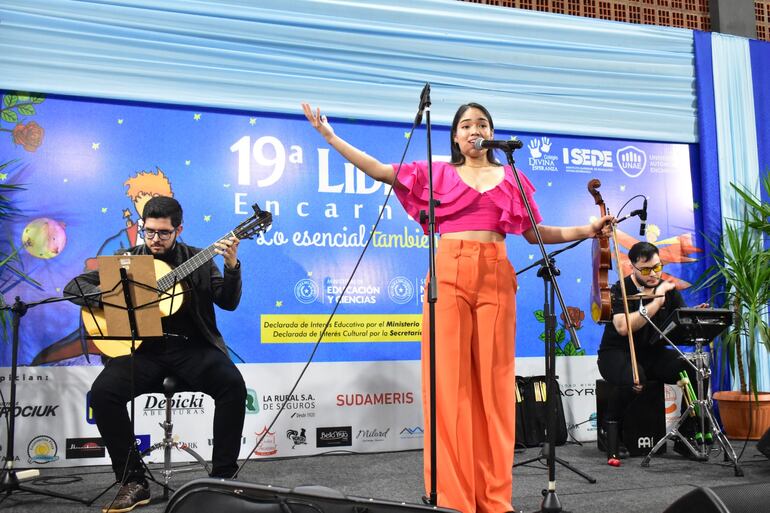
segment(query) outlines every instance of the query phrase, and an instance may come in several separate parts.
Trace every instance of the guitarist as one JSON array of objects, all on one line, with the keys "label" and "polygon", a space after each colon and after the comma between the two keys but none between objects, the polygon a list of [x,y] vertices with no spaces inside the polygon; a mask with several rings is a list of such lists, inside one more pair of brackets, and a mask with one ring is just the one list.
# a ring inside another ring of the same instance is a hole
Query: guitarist
[{"label": "guitarist", "polygon": [[[208,261],[184,279],[188,286],[181,308],[176,314],[162,319],[163,338],[145,339],[135,352],[134,373],[134,396],[161,391],[163,378],[171,373],[186,383],[192,390],[206,393],[215,400],[213,435],[212,477],[231,478],[236,471],[245,414],[246,387],[240,372],[230,359],[222,337],[216,326],[214,304],[225,310],[234,310],[239,304],[242,285],[240,263],[237,258],[238,238],[232,237],[215,243],[217,253],[224,256],[224,275],[220,272],[213,261]],[[132,510],[135,506],[149,503],[151,493],[138,457],[126,405],[131,398],[131,356],[120,356],[107,361],[103,370],[92,385],[91,404],[96,424],[109,452],[113,469],[121,487],[115,500],[102,511],[109,513]],[[143,210],[143,244],[130,248],[127,253],[138,255],[149,254],[175,268],[200,251],[177,240],[183,229],[181,205],[173,197],[157,196],[148,201]],[[78,295],[81,288],[86,294],[100,291],[98,271],[90,271],[69,282],[65,288],[65,294]],[[102,306],[95,300],[90,300],[95,307]],[[78,304],[85,305],[84,300],[72,300]]]}]

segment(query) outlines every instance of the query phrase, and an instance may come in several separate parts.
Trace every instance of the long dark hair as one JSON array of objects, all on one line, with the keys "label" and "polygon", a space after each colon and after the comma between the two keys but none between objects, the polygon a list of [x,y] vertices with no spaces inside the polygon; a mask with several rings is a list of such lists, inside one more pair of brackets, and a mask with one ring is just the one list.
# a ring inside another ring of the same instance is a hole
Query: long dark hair
[{"label": "long dark hair", "polygon": [[[451,164],[457,166],[465,164],[465,157],[461,152],[459,146],[454,140],[457,131],[457,127],[462,117],[468,109],[475,108],[483,112],[489,123],[490,129],[494,131],[494,125],[490,112],[483,106],[474,102],[470,102],[459,107],[454,117],[451,128],[450,135],[451,159]],[[494,155],[494,150],[490,148],[487,152],[487,159],[491,164],[500,165]]]}]

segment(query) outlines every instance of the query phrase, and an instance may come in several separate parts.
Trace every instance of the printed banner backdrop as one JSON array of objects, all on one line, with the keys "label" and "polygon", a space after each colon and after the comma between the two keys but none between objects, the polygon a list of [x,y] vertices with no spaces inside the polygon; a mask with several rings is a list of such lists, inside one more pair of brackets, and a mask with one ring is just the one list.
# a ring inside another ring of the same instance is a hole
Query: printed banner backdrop
[{"label": "printed banner backdrop", "polygon": [[[96,255],[107,255],[140,242],[138,210],[151,195],[173,194],[185,208],[184,242],[205,248],[245,219],[254,203],[273,213],[273,226],[265,236],[240,246],[244,283],[243,301],[235,312],[218,312],[218,324],[236,359],[259,366],[249,387],[279,395],[288,392],[313,346],[358,259],[380,211],[383,217],[310,369],[337,369],[313,383],[313,395],[339,387],[340,376],[355,376],[361,382],[349,382],[350,394],[413,394],[410,404],[376,404],[370,410],[372,429],[401,428],[381,420],[405,406],[404,424],[419,423],[419,372],[416,367],[398,380],[387,378],[388,360],[413,364],[419,357],[419,338],[428,241],[418,224],[409,219],[394,197],[383,207],[388,188],[366,177],[336,154],[302,117],[38,96],[5,92],[0,127],[0,161],[19,160],[0,175],[3,183],[25,185],[11,196],[23,215],[2,227],[3,252],[19,249],[18,267],[40,284],[32,284],[0,266],[0,291],[6,299],[19,295],[26,303],[58,295],[69,280],[89,266]],[[600,212],[585,187],[590,178],[599,178],[607,208],[621,216],[641,207],[641,197],[619,210],[633,195],[644,194],[649,200],[647,234],[641,237],[636,217],[622,223],[620,241],[624,251],[639,239],[658,244],[669,276],[685,291],[702,270],[698,260],[703,245],[694,231],[696,211],[691,188],[691,145],[566,137],[515,132],[499,126],[495,138],[520,137],[525,147],[516,153],[517,165],[537,187],[536,199],[547,225],[583,225]],[[102,362],[97,354],[90,355],[91,370],[82,354],[79,308],[66,302],[34,306],[21,320],[19,363],[24,366],[63,365],[89,383]],[[580,350],[562,328],[557,334],[560,355],[595,355],[603,328],[591,321],[589,297],[592,279],[591,240],[556,258],[564,300],[579,322]],[[398,162],[408,140],[410,126],[332,118],[333,127],[342,137],[385,162]],[[538,357],[543,355],[542,283],[533,269],[519,276],[517,356]],[[511,235],[508,240],[511,262],[519,270],[539,259],[538,249]],[[433,126],[434,160],[449,158],[448,126]],[[406,161],[425,160],[425,127],[413,134]],[[0,366],[11,365],[10,343],[3,346]],[[392,448],[409,448],[413,442],[394,436]],[[65,372],[69,370],[44,368],[37,372]],[[343,414],[339,425],[353,425]],[[323,363],[346,363],[335,368]]]},{"label": "printed banner backdrop", "polygon": [[[421,366],[415,361],[396,362],[328,362],[313,365],[294,394],[287,398],[288,376],[296,376],[301,370],[300,364],[237,364],[247,383],[248,395],[240,458],[285,457],[335,451],[369,452],[420,449],[423,444],[424,428],[419,387]],[[110,464],[89,407],[89,388],[101,368],[94,366],[71,367],[26,367],[20,372],[16,413],[17,427],[14,451],[18,467],[49,467]],[[570,439],[582,441],[595,440],[597,427],[595,385],[599,375],[594,355],[559,359],[556,370]],[[175,441],[192,449],[206,459],[210,459],[212,446],[213,400],[202,393],[182,392],[175,395],[172,403]],[[135,404],[137,439],[141,449],[157,447],[164,437],[159,424],[165,416],[165,398],[161,393],[139,396]],[[669,425],[677,421],[681,396],[678,387],[667,385],[665,391],[666,420]],[[517,360],[517,372],[521,375],[543,375],[543,358],[525,357]],[[256,445],[272,422],[282,403],[287,399],[286,408],[260,444]],[[193,461],[193,457],[181,450],[172,452],[173,461]],[[148,463],[162,462],[162,450],[156,448],[148,457]],[[6,418],[10,411],[5,407],[0,412],[0,419]],[[8,380],[2,376],[4,391]]]},{"label": "printed banner backdrop", "polygon": [[[237,364],[246,382],[248,395],[240,458],[254,458],[295,456],[334,451],[368,452],[418,449],[422,447],[423,427],[419,393],[419,362],[318,363],[310,368],[299,387],[287,402],[285,410],[257,447],[257,442],[271,424],[291,385],[285,377],[298,375],[302,367],[298,364]],[[14,452],[18,467],[49,467],[110,464],[89,406],[89,388],[101,369],[95,366],[71,367],[26,367],[19,375]],[[196,392],[180,392],[172,398],[174,440],[194,450],[207,460],[211,458],[214,402],[208,395]],[[136,437],[141,451],[157,446],[163,439],[163,431],[159,424],[165,417],[165,398],[163,394],[141,395],[135,402]],[[172,452],[173,461],[193,461],[192,456],[181,450]],[[158,448],[148,455],[147,462],[162,462],[163,450]],[[9,409],[0,408],[0,420],[8,419]],[[3,394],[7,388],[6,376],[2,376]]]}]

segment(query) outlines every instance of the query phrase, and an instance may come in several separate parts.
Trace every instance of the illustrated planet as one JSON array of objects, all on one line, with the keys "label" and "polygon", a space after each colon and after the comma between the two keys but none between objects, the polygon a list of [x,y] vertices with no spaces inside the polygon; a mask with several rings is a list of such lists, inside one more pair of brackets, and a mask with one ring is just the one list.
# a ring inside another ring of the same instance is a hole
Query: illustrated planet
[{"label": "illustrated planet", "polygon": [[64,223],[48,218],[39,218],[30,222],[25,228],[22,235],[22,243],[25,249],[34,257],[44,259],[50,259],[56,256],[62,252],[66,244],[66,235]]}]

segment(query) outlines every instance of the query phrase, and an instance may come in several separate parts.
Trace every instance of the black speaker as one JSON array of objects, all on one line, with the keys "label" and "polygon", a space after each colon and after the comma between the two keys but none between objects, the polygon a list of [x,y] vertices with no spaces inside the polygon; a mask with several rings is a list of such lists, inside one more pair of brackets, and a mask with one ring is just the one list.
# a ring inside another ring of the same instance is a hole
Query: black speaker
[{"label": "black speaker", "polygon": [[[666,433],[663,384],[659,382],[650,381],[645,384],[641,393],[635,395],[634,399],[629,403],[623,417],[621,439],[628,450],[631,456],[642,456],[648,454],[652,448]],[[596,385],[597,420],[600,427],[603,423],[607,401],[613,385],[602,379],[597,379]],[[667,450],[664,444],[657,452],[662,453]]]},{"label": "black speaker", "polygon": [[278,487],[251,484],[240,482],[206,478],[192,481],[179,488],[167,504],[166,513],[347,513],[459,513],[455,510],[435,507],[428,505],[410,504],[356,497],[348,497],[337,491],[323,486],[301,486],[291,490]]},{"label": "black speaker", "polygon": [[757,444],[757,449],[764,455],[770,459],[770,428],[765,433],[760,439]]},{"label": "black speaker", "polygon": [[768,497],[770,497],[770,483],[752,483],[709,488],[705,487],[696,488],[684,495],[667,508],[663,513],[757,513],[768,510]]}]

